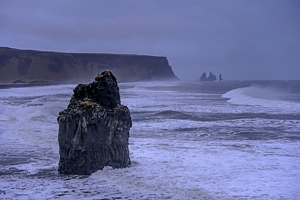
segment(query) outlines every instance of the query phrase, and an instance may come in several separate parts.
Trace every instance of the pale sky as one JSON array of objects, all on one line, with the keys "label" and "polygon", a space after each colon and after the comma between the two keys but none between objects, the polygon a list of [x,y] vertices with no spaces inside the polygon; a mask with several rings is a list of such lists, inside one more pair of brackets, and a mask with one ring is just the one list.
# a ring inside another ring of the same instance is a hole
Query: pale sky
[{"label": "pale sky", "polygon": [[166,56],[175,74],[182,80],[198,80],[202,73],[211,71],[218,75],[220,72],[225,80],[248,80],[259,79],[300,80],[300,0],[295,0],[0,0],[0,46],[23,49],[80,53],[106,53]]}]

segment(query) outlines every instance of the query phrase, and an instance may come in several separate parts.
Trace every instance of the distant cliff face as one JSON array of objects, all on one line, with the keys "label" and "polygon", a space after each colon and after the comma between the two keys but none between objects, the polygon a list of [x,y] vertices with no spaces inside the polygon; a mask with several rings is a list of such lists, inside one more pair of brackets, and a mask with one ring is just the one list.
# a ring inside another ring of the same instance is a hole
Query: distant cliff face
[{"label": "distant cliff face", "polygon": [[0,47],[0,82],[7,82],[22,81],[27,82],[38,81],[61,82],[67,82],[81,80],[90,80],[98,74],[105,70],[111,70],[115,75],[119,81],[137,81],[160,80],[178,80],[168,63],[167,57],[162,57],[138,55],[84,53],[66,53],[48,52],[28,50],[21,50],[3,47]]}]

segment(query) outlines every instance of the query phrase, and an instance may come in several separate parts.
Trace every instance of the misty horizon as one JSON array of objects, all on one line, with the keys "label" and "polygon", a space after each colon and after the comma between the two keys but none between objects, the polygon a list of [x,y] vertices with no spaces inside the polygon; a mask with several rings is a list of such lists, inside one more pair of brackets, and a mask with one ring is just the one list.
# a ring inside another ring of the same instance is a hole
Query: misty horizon
[{"label": "misty horizon", "polygon": [[202,73],[211,71],[217,75],[222,74],[223,80],[299,80],[300,64],[300,15],[300,4],[297,0],[283,1],[275,0],[257,1],[188,1],[147,1],[91,1],[87,2],[75,1],[54,1],[48,2],[31,0],[26,2],[0,1],[0,46],[21,49],[74,53],[101,53],[161,56],[166,57],[176,76],[182,80],[199,80]]}]

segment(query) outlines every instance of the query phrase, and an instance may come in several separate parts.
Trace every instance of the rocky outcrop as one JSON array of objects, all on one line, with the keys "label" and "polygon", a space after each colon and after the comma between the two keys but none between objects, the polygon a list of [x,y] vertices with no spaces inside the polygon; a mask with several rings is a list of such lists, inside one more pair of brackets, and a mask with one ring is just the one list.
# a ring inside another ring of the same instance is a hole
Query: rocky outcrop
[{"label": "rocky outcrop", "polygon": [[219,81],[220,81],[224,80],[222,78],[222,76],[223,75],[219,74]]},{"label": "rocky outcrop", "polygon": [[114,168],[123,168],[130,165],[129,149],[128,148],[129,133],[132,123],[129,109],[120,102],[119,88],[116,79],[111,71],[104,71],[94,79],[96,80],[89,84],[80,84],[74,89],[74,93],[71,99],[67,109],[60,112],[58,117],[59,129],[58,137],[60,158],[59,163],[59,172],[63,174],[90,174],[99,169],[103,169],[104,166],[110,166]]},{"label": "rocky outcrop", "polygon": [[52,82],[72,82],[80,80],[89,80],[93,79],[95,75],[105,70],[111,70],[119,81],[138,81],[161,80],[178,80],[168,63],[168,61],[166,57],[139,55],[110,54],[96,53],[66,53],[48,52],[28,50],[21,50],[3,47],[0,47],[0,82],[9,82],[11,83],[17,80],[29,83],[30,82],[43,82],[47,81]]},{"label": "rocky outcrop", "polygon": [[199,80],[200,81],[207,81],[207,77],[205,71],[201,76]]},{"label": "rocky outcrop", "polygon": [[206,73],[203,73],[199,80],[200,81],[215,81],[217,79],[215,75],[214,75],[211,71],[209,75],[207,78]]}]

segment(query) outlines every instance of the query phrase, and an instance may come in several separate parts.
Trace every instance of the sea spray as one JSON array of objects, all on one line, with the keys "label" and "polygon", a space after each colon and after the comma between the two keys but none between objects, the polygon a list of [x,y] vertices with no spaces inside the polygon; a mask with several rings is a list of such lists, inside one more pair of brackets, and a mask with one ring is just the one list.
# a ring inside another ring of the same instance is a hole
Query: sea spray
[{"label": "sea spray", "polygon": [[[58,85],[50,87],[23,88],[14,94],[15,88],[0,90],[0,109],[4,110],[0,127],[4,132],[1,138],[1,161],[10,161],[16,164],[0,165],[0,198],[8,199],[31,198],[38,199],[42,198],[47,199],[63,198],[68,199],[220,199],[299,199],[300,171],[299,147],[300,143],[300,115],[291,107],[274,108],[270,106],[265,106],[258,101],[256,105],[227,102],[236,97],[221,97],[226,93],[239,88],[247,88],[254,84],[264,88],[270,81],[226,81],[210,83],[200,83],[196,81],[171,83],[157,82],[149,82],[119,83],[122,102],[130,108],[133,125],[130,132],[129,150],[132,164],[130,168],[114,169],[107,167],[94,173],[90,176],[59,175],[56,168],[59,160],[57,138],[58,128],[56,118],[59,111],[67,107],[75,85]],[[279,86],[283,84],[284,90],[296,97],[300,92],[300,81],[291,82],[275,81]],[[29,117],[18,115],[16,111],[25,109],[29,113],[42,108],[46,117],[39,117],[39,111]],[[19,158],[29,159],[30,164],[21,164]],[[31,107],[31,111],[25,107]]]}]

